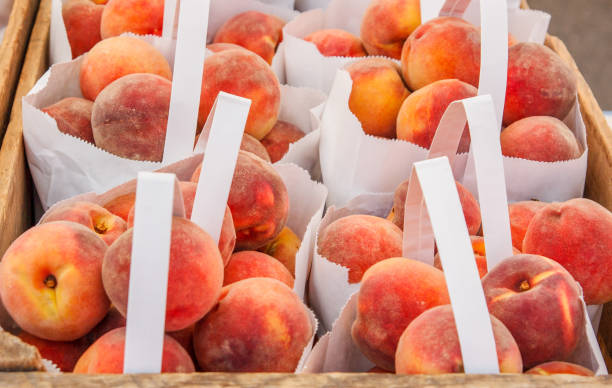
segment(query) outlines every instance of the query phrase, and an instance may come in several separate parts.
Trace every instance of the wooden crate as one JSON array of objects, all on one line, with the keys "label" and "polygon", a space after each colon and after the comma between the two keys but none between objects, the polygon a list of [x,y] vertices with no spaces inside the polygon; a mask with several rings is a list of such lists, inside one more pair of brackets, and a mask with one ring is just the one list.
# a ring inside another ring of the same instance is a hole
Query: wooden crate
[{"label": "wooden crate", "polygon": [[[592,378],[565,375],[549,376],[507,375],[481,375],[400,376],[381,374],[341,374],[337,373],[292,375],[288,374],[237,374],[207,373],[152,375],[102,375],[90,376],[66,374],[62,375],[51,375],[43,373],[0,373],[0,387],[99,387],[103,386],[124,387],[167,387],[190,386],[223,387],[383,387],[430,386],[460,387],[521,386],[539,387],[550,386],[576,386],[585,387],[612,384],[612,377],[605,376]],[[41,0],[15,98],[10,121],[0,153],[0,247],[0,256],[7,249],[11,242],[32,225],[32,183],[27,171],[22,134],[21,99],[31,88],[48,67],[47,59],[51,0]],[[559,39],[549,36],[545,43],[558,53],[578,74],[578,90],[582,113],[587,128],[590,151],[587,178],[586,196],[602,204],[612,211],[612,131],[608,125],[598,104],[568,51]],[[607,349],[612,346],[612,303],[605,307],[599,334],[600,343],[609,368],[612,369]]]}]

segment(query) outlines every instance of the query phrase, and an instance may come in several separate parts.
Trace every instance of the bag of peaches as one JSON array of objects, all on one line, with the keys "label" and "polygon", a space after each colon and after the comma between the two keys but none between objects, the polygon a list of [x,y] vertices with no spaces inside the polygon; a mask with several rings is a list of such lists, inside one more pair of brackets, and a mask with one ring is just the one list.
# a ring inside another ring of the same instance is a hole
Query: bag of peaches
[{"label": "bag of peaches", "polygon": [[[362,256],[360,262],[346,263],[352,273],[361,272],[360,282],[333,323],[332,330],[318,341],[306,364],[305,372],[370,372],[412,374],[464,373],[528,373],[543,374],[566,373],[586,375],[608,374],[583,300],[581,284],[588,296],[590,285],[574,277],[572,264],[582,265],[581,258],[569,264],[553,256],[546,257],[538,252],[516,252],[512,245],[500,143],[494,131],[496,115],[490,96],[481,96],[452,103],[443,116],[431,148],[430,160],[415,163],[408,185],[403,194],[403,233],[397,234],[396,253],[367,264]],[[472,141],[478,184],[484,238],[470,239],[464,197],[457,188],[451,168],[467,117]],[[548,242],[559,237],[541,229],[558,227],[556,216],[551,215],[561,208],[568,213],[583,211],[612,227],[612,213],[588,200],[579,199],[549,206],[536,215],[528,229],[526,240]],[[367,195],[354,202],[373,210],[382,209],[381,197]],[[366,242],[343,240],[336,229],[337,251],[352,249]],[[319,237],[330,238],[332,225],[319,232]],[[364,239],[374,235],[363,229],[359,235]],[[609,239],[601,229],[596,238]],[[362,216],[346,216],[365,221],[369,216]],[[316,258],[311,276],[317,276]],[[609,255],[597,258],[610,261]],[[344,236],[352,231],[345,227]]]}]

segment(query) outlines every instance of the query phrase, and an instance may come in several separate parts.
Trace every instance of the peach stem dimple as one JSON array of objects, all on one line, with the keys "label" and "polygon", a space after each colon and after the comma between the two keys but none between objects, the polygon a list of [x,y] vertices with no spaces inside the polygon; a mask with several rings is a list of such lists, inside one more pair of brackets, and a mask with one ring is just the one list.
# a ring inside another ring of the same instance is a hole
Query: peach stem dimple
[{"label": "peach stem dimple", "polygon": [[530,289],[530,285],[528,281],[527,280],[523,280],[519,285],[519,291],[526,291]]},{"label": "peach stem dimple", "polygon": [[57,280],[54,275],[50,274],[44,279],[44,283],[46,287],[53,289],[57,286]]}]

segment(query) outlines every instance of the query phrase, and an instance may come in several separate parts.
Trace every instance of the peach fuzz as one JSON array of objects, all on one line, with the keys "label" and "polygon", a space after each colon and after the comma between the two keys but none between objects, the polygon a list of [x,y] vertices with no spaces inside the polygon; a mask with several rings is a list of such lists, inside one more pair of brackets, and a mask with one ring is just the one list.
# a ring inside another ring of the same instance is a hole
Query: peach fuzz
[{"label": "peach fuzz", "polygon": [[138,73],[127,75],[116,80],[111,83],[101,91],[94,102],[92,114],[92,128],[96,146],[120,157],[137,160],[150,161],[161,161],[163,156],[172,85],[170,81],[162,77],[151,74]]},{"label": "peach fuzz", "polygon": [[414,91],[440,80],[449,79],[458,79],[475,87],[478,86],[480,71],[480,32],[476,27],[461,19],[452,17],[441,17],[432,20],[418,27],[408,38],[403,47],[401,56],[402,72],[405,81],[409,88]]},{"label": "peach fuzz", "polygon": [[42,218],[40,222],[45,223],[55,221],[69,221],[78,223],[88,228],[94,232],[100,237],[110,246],[121,234],[127,230],[127,226],[125,221],[97,204],[88,202],[75,202],[68,204],[59,206],[47,212]]},{"label": "peach fuzz", "polygon": [[115,80],[129,74],[138,73],[145,73],[156,74],[171,81],[172,75],[170,67],[163,55],[151,45],[137,38],[128,36],[120,36],[105,39],[94,46],[85,57],[81,63],[80,80],[81,91],[84,97],[89,100],[95,100],[98,94],[109,84]]},{"label": "peach fuzz", "polygon": [[368,215],[350,215],[336,220],[319,232],[318,243],[318,254],[330,261],[348,269],[348,283],[359,283],[367,270],[375,264],[386,259],[401,256],[402,252],[402,231],[390,221],[382,218]]},{"label": "peach fuzz", "polygon": [[164,0],[109,0],[104,9],[102,16],[100,28],[101,35],[103,39],[120,35],[125,32],[131,32],[140,35],[154,35],[161,36],[163,26],[164,4]]},{"label": "peach fuzz", "polygon": [[[469,235],[476,235],[480,229],[481,225],[481,215],[479,205],[471,192],[458,182],[455,182],[467,227]],[[393,209],[393,223],[403,230],[405,204],[409,180],[405,180],[397,187],[394,194]]]},{"label": "peach fuzz", "polygon": [[314,44],[323,56],[356,57],[362,57],[367,56],[361,40],[359,38],[348,32],[340,29],[326,29],[316,31],[304,37],[304,40]]},{"label": "peach fuzz", "polygon": [[256,11],[248,11],[239,14],[229,19],[220,27],[215,36],[214,43],[232,43],[243,47],[253,52],[261,57],[269,64],[271,64],[277,47],[282,40],[282,30],[285,23],[283,20],[275,16]]},{"label": "peach fuzz", "polygon": [[85,99],[74,97],[68,97],[42,109],[41,110],[49,115],[56,120],[59,131],[78,138],[93,144],[94,140],[91,124],[91,117],[93,106],[93,102]]},{"label": "peach fuzz", "polygon": [[289,272],[284,265],[272,257],[264,253],[255,251],[242,251],[233,254],[224,271],[224,286],[249,278],[257,278],[262,277],[275,279],[281,281],[289,287],[293,289],[294,280],[293,276]]},{"label": "peach fuzz", "polygon": [[[165,327],[167,331],[178,331],[191,325],[204,316],[214,305],[221,290],[223,279],[223,263],[217,246],[210,236],[196,225],[183,218],[174,217],[172,223],[166,310],[166,320]],[[102,280],[106,291],[114,306],[125,316],[127,308],[133,229],[129,229],[109,248],[104,258],[102,269]]]},{"label": "peach fuzz", "polygon": [[245,128],[245,132],[260,140],[271,130],[277,120],[280,109],[280,86],[276,76],[268,64],[254,53],[241,49],[229,49],[210,55],[205,61],[198,120],[198,129],[203,127],[219,92],[222,91],[243,97],[251,99],[251,106]]},{"label": "peach fuzz", "polygon": [[[476,96],[478,92],[476,88],[466,83],[456,79],[447,79],[434,82],[414,92],[404,100],[397,116],[397,138],[408,141],[429,150],[441,119],[449,105],[455,101]],[[470,138],[467,125],[466,124],[457,152],[467,152],[469,148]]]},{"label": "peach fuzz", "polygon": [[252,136],[245,133],[243,136],[240,147],[241,150],[253,153],[254,154],[267,162],[271,162],[270,157],[266,149],[261,142]]},{"label": "peach fuzz", "polygon": [[[239,151],[237,162],[228,199],[228,205],[231,211],[236,233],[236,250],[255,250],[267,244],[275,239],[285,225],[288,216],[289,206],[288,192],[282,179],[270,164],[249,152]],[[191,180],[197,182],[201,169],[201,164],[193,175]]]},{"label": "peach fuzz", "polygon": [[102,284],[101,273],[102,261],[107,249],[106,243],[91,230],[75,222],[57,221],[42,224],[31,228],[14,241],[4,255],[0,265],[0,296],[5,307],[12,317],[22,329],[40,338],[55,341],[71,341],[79,338],[86,334],[103,319],[110,305]]},{"label": "peach fuzz", "polygon": [[377,55],[400,59],[404,42],[421,23],[420,6],[420,0],[376,0],[371,1],[364,15],[361,26],[361,38],[368,54],[373,55]]},{"label": "peach fuzz", "polygon": [[594,372],[582,366],[575,364],[567,362],[559,361],[552,361],[550,362],[544,363],[534,367],[529,370],[525,372],[526,374],[545,375],[545,376],[557,374],[567,374],[585,376],[595,376]]},{"label": "peach fuzz", "polygon": [[560,57],[548,47],[535,43],[518,43],[509,48],[508,59],[508,73],[506,94],[503,119],[503,125],[507,126],[514,122],[527,117],[536,116],[550,116],[563,120],[568,114],[576,102],[577,79],[572,69],[562,61]]},{"label": "peach fuzz", "polygon": [[368,359],[384,370],[395,371],[395,356],[398,342],[406,327],[420,314],[433,307],[450,303],[443,273],[436,268],[418,261],[399,257],[385,260],[374,265],[364,274],[357,301],[357,315],[352,327],[352,337],[356,345]]},{"label": "peach fuzz", "polygon": [[527,254],[519,254],[506,259],[495,267],[481,280],[490,313],[503,322],[515,339],[521,352],[525,368],[530,368],[543,362],[568,358],[574,351],[580,340],[584,327],[584,316],[578,287],[571,275],[559,264],[545,257]]},{"label": "peach fuzz", "polygon": [[539,116],[525,118],[517,121],[505,128],[501,133],[500,139],[502,152],[504,156],[513,157],[537,161],[552,162],[569,160],[579,158],[582,153],[581,147],[578,142],[575,136],[567,126],[561,121],[553,117]]},{"label": "peach fuzz", "polygon": [[532,200],[530,201],[525,201],[513,203],[508,206],[512,239],[513,247],[519,250],[522,249],[524,237],[530,222],[537,212],[548,205],[549,203]]},{"label": "peach fuzz", "polygon": [[[78,361],[74,369],[74,373],[89,374],[119,374],[123,372],[124,353],[125,343],[125,328],[118,328],[107,333],[98,339],[81,357]],[[169,336],[167,334],[164,338],[161,369],[162,373],[188,373],[195,372],[195,367],[188,353],[179,343]]]},{"label": "peach fuzz", "polygon": [[[397,374],[431,374],[464,373],[463,359],[453,312],[451,305],[433,307],[419,316],[411,322],[401,336],[397,348],[395,359],[395,369]],[[521,354],[517,344],[510,332],[501,321],[490,315],[500,373],[521,373],[523,369]]]},{"label": "peach fuzz", "polygon": [[560,203],[552,203],[540,210],[533,218],[527,229],[523,243],[523,252],[545,256],[560,263],[574,278],[583,287],[585,303],[590,304],[604,304],[612,299],[612,213],[602,206],[595,202],[584,198],[579,198]]},{"label": "peach fuzz", "polygon": [[224,288],[217,304],[209,314],[195,326],[194,345],[199,365],[204,371],[217,372],[294,372],[305,348],[311,339],[314,330],[308,309],[291,289],[278,280],[266,278],[251,278],[234,283]]},{"label": "peach fuzz", "polygon": [[134,205],[135,199],[135,192],[131,192],[123,195],[118,196],[110,200],[102,206],[110,212],[118,216],[127,222],[129,215],[130,211]]},{"label": "peach fuzz", "polygon": [[270,161],[274,163],[282,159],[283,156],[288,152],[290,144],[291,144],[299,140],[305,136],[304,132],[296,126],[287,122],[279,120],[272,129],[261,141],[261,143],[265,148],[270,157]]},{"label": "peach fuzz", "polygon": [[400,75],[398,66],[390,60],[382,58],[366,58],[350,64],[345,68],[350,75],[353,82],[348,104],[351,111],[359,120],[365,133],[370,135],[388,138],[396,138],[396,119],[401,106],[410,93],[406,88]]},{"label": "peach fuzz", "polygon": [[70,46],[73,59],[87,52],[97,43],[102,40],[100,29],[102,16],[105,6],[98,4],[89,0],[69,0],[62,3],[62,16],[66,30],[68,41]]},{"label": "peach fuzz", "polygon": [[288,269],[292,276],[295,276],[295,268],[296,256],[301,244],[301,240],[289,227],[285,226],[274,240],[258,250],[273,257],[281,263]]}]

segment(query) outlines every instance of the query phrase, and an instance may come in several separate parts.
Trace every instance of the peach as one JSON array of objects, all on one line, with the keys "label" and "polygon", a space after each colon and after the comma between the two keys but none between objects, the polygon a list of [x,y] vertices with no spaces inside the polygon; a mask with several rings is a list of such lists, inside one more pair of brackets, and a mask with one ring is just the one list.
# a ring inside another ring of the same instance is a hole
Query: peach
[{"label": "peach", "polygon": [[77,361],[87,348],[88,344],[81,339],[73,341],[51,341],[42,339],[23,331],[18,336],[22,341],[37,348],[43,358],[51,361],[63,372],[72,372]]},{"label": "peach", "polygon": [[[220,292],[223,280],[223,263],[218,249],[215,243],[209,235],[193,223],[183,218],[173,217],[172,227],[166,308],[166,320],[165,327],[167,331],[176,331],[181,330],[191,325],[204,316],[213,306]],[[114,306],[126,317],[129,286],[129,275],[131,259],[133,229],[130,229],[110,246],[104,258],[102,269],[102,280],[106,291]]]},{"label": "peach", "polygon": [[102,285],[101,273],[102,261],[108,246],[96,233],[78,223],[63,221],[57,221],[41,224],[30,229],[14,241],[4,255],[0,265],[0,296],[4,305],[11,316],[23,330],[43,339],[58,341],[71,341],[79,338],[87,333],[103,319],[108,310],[110,304]]},{"label": "peach", "polygon": [[[464,216],[468,230],[469,235],[476,235],[480,229],[481,225],[481,217],[479,205],[473,195],[462,185],[458,182],[455,182],[459,196],[460,202],[462,206]],[[409,180],[405,180],[395,190],[393,206],[393,221],[399,228],[403,229],[405,204]]]},{"label": "peach", "polygon": [[450,303],[443,273],[437,269],[421,262],[405,258],[398,257],[382,261],[374,265],[364,274],[357,301],[357,315],[352,327],[352,337],[356,345],[368,359],[384,370],[395,371],[395,357],[397,345],[401,335],[411,322],[422,313],[433,307]]},{"label": "peach", "polygon": [[148,161],[161,161],[163,156],[172,84],[167,79],[151,74],[131,74],[120,78],[111,83],[100,92],[93,105],[92,118],[93,135],[97,146],[111,153],[124,158]]},{"label": "peach", "polygon": [[120,35],[125,32],[130,32],[141,35],[156,35],[161,36],[163,26],[164,4],[164,0],[110,0],[106,5],[103,12],[100,27],[101,35],[103,39]]},{"label": "peach", "polygon": [[503,125],[506,126],[521,119],[532,116],[551,116],[562,120],[567,116],[576,101],[577,79],[572,69],[567,65],[548,47],[535,43],[518,43],[509,48],[508,61],[508,76],[503,119]]},{"label": "peach", "polygon": [[212,51],[214,53],[232,49],[245,49],[245,48],[236,44],[230,43],[211,43],[206,46],[208,50]]},{"label": "peach", "polygon": [[548,205],[549,203],[532,200],[530,201],[525,201],[513,203],[508,206],[512,239],[513,247],[517,249],[522,249],[524,237],[529,224],[536,213],[541,209]]},{"label": "peach", "polygon": [[371,55],[377,55],[386,56],[397,59],[400,59],[403,44],[408,37],[421,23],[420,6],[419,0],[375,0],[371,2],[364,15],[361,26],[361,37],[367,52]]},{"label": "peach", "polygon": [[275,259],[267,254],[255,251],[241,251],[232,255],[228,264],[225,268],[224,275],[224,286],[249,278],[256,278],[260,277],[271,278],[281,281],[289,287],[293,289],[294,279],[285,266]]},{"label": "peach", "polygon": [[125,221],[119,217],[114,215],[102,207],[94,203],[86,202],[76,202],[65,205],[61,205],[46,213],[40,221],[42,223],[57,221],[69,221],[78,223],[87,227],[100,236],[110,246],[121,234],[127,230],[127,226]]},{"label": "peach", "polygon": [[94,141],[91,124],[91,117],[93,106],[91,101],[75,97],[68,97],[40,110],[50,115],[56,121],[59,131],[78,138],[93,144]]},{"label": "peach", "polygon": [[[466,83],[456,79],[447,79],[434,82],[416,91],[406,98],[399,111],[397,118],[397,138],[408,141],[429,150],[441,119],[449,105],[455,101],[476,96],[478,92],[476,88]],[[457,152],[465,152],[469,150],[470,137],[466,124]]]},{"label": "peach", "polygon": [[85,98],[93,101],[104,88],[112,82],[126,75],[136,73],[146,73],[155,74],[170,80],[172,76],[170,66],[163,55],[151,45],[137,38],[129,36],[119,36],[105,39],[94,46],[81,62],[80,83],[82,93]]},{"label": "peach", "polygon": [[274,163],[282,159],[283,156],[288,152],[290,144],[291,144],[299,140],[305,136],[304,132],[296,126],[287,122],[279,120],[272,129],[261,141],[261,143],[265,148],[269,156],[271,162]]},{"label": "peach", "polygon": [[205,61],[198,120],[198,128],[202,128],[213,106],[218,93],[222,91],[243,97],[251,99],[251,105],[245,128],[245,132],[260,140],[271,130],[277,120],[280,109],[280,85],[275,75],[269,65],[255,54],[243,49],[231,49],[219,52],[208,57]]},{"label": "peach", "polygon": [[301,244],[300,238],[287,226],[285,226],[273,241],[258,250],[273,257],[281,263],[288,269],[292,276],[295,276],[295,268],[296,256]]},{"label": "peach", "polygon": [[526,254],[519,254],[505,260],[490,270],[482,280],[483,287],[490,313],[503,322],[518,344],[525,368],[530,368],[543,362],[568,358],[575,350],[584,327],[584,317],[578,286],[570,274],[560,265],[554,261],[542,256]]},{"label": "peach", "polygon": [[397,65],[388,59],[380,58],[367,58],[348,64],[346,68],[350,75],[353,83],[349,100],[349,108],[361,123],[364,132],[370,135],[388,138],[396,138],[396,118],[402,104],[409,94],[401,78]]},{"label": "peach", "polygon": [[382,218],[368,215],[350,215],[336,220],[319,232],[318,243],[318,254],[332,262],[349,269],[348,278],[349,283],[359,283],[367,269],[383,260],[402,255],[402,231],[390,221]]},{"label": "peach", "polygon": [[551,203],[536,213],[528,227],[523,243],[523,252],[545,256],[558,262],[580,283],[584,292],[584,298],[587,304],[604,304],[612,299],[612,233],[612,213],[597,203],[587,199],[579,198],[560,203]]},{"label": "peach", "polygon": [[408,38],[405,42],[401,54],[402,72],[405,82],[411,90],[415,91],[437,81],[448,79],[457,79],[473,86],[478,87],[480,71],[480,32],[476,27],[461,19],[452,17],[441,17],[432,20],[418,27]]},{"label": "peach", "polygon": [[166,333],[167,335],[175,340],[187,351],[194,363],[197,362],[195,355],[193,344],[193,336],[195,325],[192,325],[182,330],[173,332]]},{"label": "peach", "polygon": [[224,288],[216,306],[207,316],[196,325],[194,337],[194,345],[199,365],[204,371],[225,372],[294,372],[305,348],[308,344],[314,331],[307,308],[290,288],[276,279],[264,278],[251,278],[234,283]]},{"label": "peach", "polygon": [[534,367],[529,370],[525,372],[526,374],[545,375],[564,374],[568,374],[584,376],[594,376],[594,372],[582,366],[576,364],[560,361],[552,361],[550,362],[544,363]]},{"label": "peach", "polygon": [[316,31],[308,35],[304,39],[305,41],[312,42],[323,56],[356,57],[362,57],[367,56],[361,40],[359,38],[348,32],[340,29],[325,29]]},{"label": "peach", "polygon": [[[255,250],[267,244],[275,239],[285,225],[288,216],[289,204],[288,192],[282,179],[270,164],[248,152],[240,151],[238,157],[228,200],[236,232],[236,250]],[[192,181],[198,182],[201,166],[193,174]]]},{"label": "peach", "polygon": [[[119,374],[123,372],[124,353],[125,343],[125,328],[119,328],[111,331],[102,336],[92,345],[87,350],[78,361],[74,369],[74,373],[97,374]],[[195,367],[188,353],[181,345],[168,335],[165,335],[163,344],[162,363],[161,367],[162,373],[186,373],[195,372]]]},{"label": "peach", "polygon": [[[420,315],[410,323],[401,336],[397,348],[395,356],[395,369],[397,374],[431,374],[464,373],[464,368],[462,354],[452,308],[449,304],[432,308]],[[491,315],[491,322],[496,348],[499,367],[501,373],[522,373],[523,367],[519,347],[509,331],[500,320]]]},{"label": "peach", "polygon": [[215,36],[214,43],[231,43],[239,45],[253,52],[261,57],[269,64],[271,64],[277,47],[282,39],[282,29],[285,24],[283,20],[275,16],[256,11],[248,11],[239,14],[229,19],[220,27]]},{"label": "peach", "polygon": [[252,136],[245,133],[242,139],[240,149],[244,151],[250,152],[254,154],[264,160],[270,163],[270,157],[266,149],[261,142]]},{"label": "peach", "polygon": [[102,16],[105,6],[93,2],[89,0],[69,0],[62,3],[62,15],[73,59],[87,52],[97,43],[102,40],[100,29]]},{"label": "peach", "polygon": [[107,202],[103,207],[110,212],[118,216],[127,222],[130,211],[134,205],[135,199],[135,192],[131,192],[123,195],[118,196]]},{"label": "peach", "polygon": [[582,154],[582,150],[576,138],[569,128],[561,121],[553,117],[537,116],[533,116],[516,121],[504,129],[501,133],[501,148],[504,156],[547,162],[563,161],[578,158]]}]

